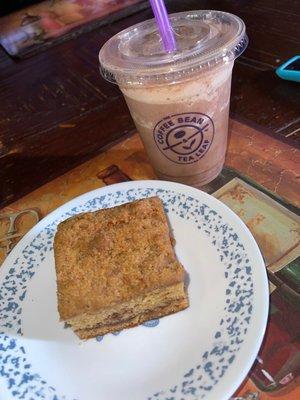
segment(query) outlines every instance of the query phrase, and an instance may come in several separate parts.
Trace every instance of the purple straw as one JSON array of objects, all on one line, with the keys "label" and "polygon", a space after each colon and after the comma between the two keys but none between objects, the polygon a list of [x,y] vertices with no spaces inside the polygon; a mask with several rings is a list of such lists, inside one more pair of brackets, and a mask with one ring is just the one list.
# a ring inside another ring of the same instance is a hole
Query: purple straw
[{"label": "purple straw", "polygon": [[150,2],[155,18],[158,27],[163,43],[164,48],[166,52],[171,52],[176,50],[176,44],[175,40],[166,9],[165,5],[163,0],[150,0]]}]

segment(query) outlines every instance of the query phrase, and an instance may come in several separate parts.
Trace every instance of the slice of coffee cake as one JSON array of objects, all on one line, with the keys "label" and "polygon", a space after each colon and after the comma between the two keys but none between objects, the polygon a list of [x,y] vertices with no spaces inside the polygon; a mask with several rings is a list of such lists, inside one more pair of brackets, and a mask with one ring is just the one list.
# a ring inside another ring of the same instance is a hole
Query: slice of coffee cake
[{"label": "slice of coffee cake", "polygon": [[188,300],[184,286],[184,270],[176,257],[171,241],[168,223],[161,201],[157,196],[132,202],[116,207],[78,215],[59,224],[54,244],[57,281],[58,309],[62,321],[66,321],[80,338],[85,339],[134,326],[151,319],[161,317],[182,310],[188,306]]}]

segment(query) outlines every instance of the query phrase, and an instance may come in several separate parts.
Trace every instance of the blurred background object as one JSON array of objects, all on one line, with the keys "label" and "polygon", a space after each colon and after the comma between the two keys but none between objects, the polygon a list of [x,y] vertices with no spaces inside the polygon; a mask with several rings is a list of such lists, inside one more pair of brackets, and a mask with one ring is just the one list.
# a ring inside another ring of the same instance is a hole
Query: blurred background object
[{"label": "blurred background object", "polygon": [[18,11],[1,18],[0,33],[0,43],[10,56],[21,57],[37,52],[59,42],[61,42],[75,36],[131,14],[148,6],[147,1],[139,0],[46,0],[21,9]]},{"label": "blurred background object", "polygon": [[[13,0],[5,1],[7,0],[2,0],[1,3],[0,12],[0,16],[6,15],[10,13],[21,9],[30,5],[38,3],[44,0]],[[52,0],[54,1],[56,0]]]}]

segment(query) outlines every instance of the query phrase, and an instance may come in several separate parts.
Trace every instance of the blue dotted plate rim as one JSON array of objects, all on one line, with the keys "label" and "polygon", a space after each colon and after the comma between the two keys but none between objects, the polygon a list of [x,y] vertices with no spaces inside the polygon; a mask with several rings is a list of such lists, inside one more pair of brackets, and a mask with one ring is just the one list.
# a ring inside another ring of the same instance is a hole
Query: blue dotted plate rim
[{"label": "blue dotted plate rim", "polygon": [[[215,198],[197,189],[181,184],[170,182],[145,180],[120,183],[97,189],[77,197],[53,211],[28,232],[6,259],[0,271],[0,277],[9,273],[7,269],[16,256],[32,238],[37,237],[37,234],[50,225],[56,225],[57,221],[64,219],[69,215],[73,215],[69,211],[80,206],[84,207],[91,201],[99,196],[103,198],[110,193],[117,194],[128,190],[126,199],[117,204],[120,204],[140,197],[136,194],[132,197],[128,194],[134,190],[148,192],[147,196],[143,195],[140,198],[169,192],[178,196],[183,196],[185,201],[183,211],[176,213],[181,217],[185,217],[186,202],[197,201],[199,209],[199,201],[209,208],[209,213],[218,214],[213,210],[217,209],[224,220],[230,220],[230,231],[233,225],[243,237],[242,243],[246,243],[249,251],[251,249],[251,257],[256,259],[255,264],[256,286],[255,292],[256,302],[260,305],[259,314],[255,316],[255,320],[251,317],[251,325],[245,329],[245,335],[248,330],[247,341],[251,338],[250,331],[252,331],[252,343],[248,344],[252,351],[246,351],[243,362],[239,361],[239,373],[234,382],[228,381],[228,373],[221,375],[221,380],[216,379],[209,357],[219,351],[219,347],[213,354],[214,349],[208,355],[203,354],[202,363],[206,361],[203,368],[201,364],[190,369],[184,376],[179,389],[177,384],[167,390],[157,391],[146,399],[171,400],[186,400],[202,398],[211,398],[206,396],[214,387],[213,398],[226,399],[236,390],[248,372],[258,352],[265,330],[268,313],[268,282],[263,259],[256,243],[249,230],[236,214],[225,205]],[[200,376],[198,370],[203,369],[214,385],[200,386],[201,390],[196,387],[195,379],[192,379],[194,374]],[[37,398],[47,398],[55,400],[66,399],[66,397],[57,395],[54,388],[52,394],[48,387],[47,397],[41,388],[36,394]],[[5,345],[5,340],[9,340],[9,335],[0,342],[0,358]],[[27,397],[20,397],[17,390],[11,392],[14,399],[22,398],[27,399]],[[232,363],[235,355],[226,360],[228,365]],[[216,340],[222,332],[216,332]],[[0,377],[6,377],[0,370]],[[252,275],[253,267],[250,274],[250,265],[248,275]],[[238,346],[239,353],[244,352]],[[240,243],[240,247],[244,249],[244,245]],[[26,379],[30,380],[30,372]],[[13,382],[8,385],[14,387]],[[41,380],[45,386],[46,381]],[[237,336],[234,332],[232,337]]]}]

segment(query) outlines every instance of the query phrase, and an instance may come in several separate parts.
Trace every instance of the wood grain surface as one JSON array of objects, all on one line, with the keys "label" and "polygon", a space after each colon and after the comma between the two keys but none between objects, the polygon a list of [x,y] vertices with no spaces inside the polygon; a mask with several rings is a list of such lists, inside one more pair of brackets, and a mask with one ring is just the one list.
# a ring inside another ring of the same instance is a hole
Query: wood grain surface
[{"label": "wood grain surface", "polygon": [[[33,191],[22,198],[1,209],[0,213],[15,212],[31,208],[38,209],[42,217],[66,202],[84,193],[109,184],[116,183],[112,180],[106,181],[107,177],[117,173],[116,182],[123,180],[157,179],[138,134],[134,134],[130,137],[121,141],[114,146],[48,183]],[[300,151],[291,146],[235,121],[231,121],[229,142],[225,165],[241,173],[288,203],[296,207],[300,206],[299,190],[300,184]]]},{"label": "wood grain surface", "polygon": [[[40,216],[44,217],[59,206],[79,195],[91,190],[120,181],[131,179],[156,179],[155,175],[150,165],[141,141],[138,134],[134,134],[104,152],[46,184],[15,202],[0,210],[0,215],[7,215],[30,209],[38,210]],[[231,121],[230,128],[230,137],[226,161],[226,165],[251,179],[291,205],[300,206],[299,191],[300,159],[300,151],[291,146],[236,121]],[[244,396],[248,393],[259,393],[259,400],[298,400],[300,395],[299,378],[287,388],[275,393],[261,392],[248,377],[236,393],[236,396]],[[17,226],[18,232],[24,234],[37,222],[27,217],[19,220]],[[7,227],[2,219],[0,223],[0,236]],[[0,265],[6,256],[0,249]]]},{"label": "wood grain surface", "polygon": [[[1,186],[0,193],[0,205],[4,206],[97,154],[106,146],[135,129],[125,104],[118,89],[100,78],[98,68],[98,52],[101,46],[110,36],[135,23],[152,17],[149,9],[135,14],[51,48],[30,58],[17,61],[11,58],[0,48],[0,173]],[[167,3],[170,11],[205,8],[226,10],[237,14],[245,20],[250,40],[249,48],[237,61],[234,69],[231,108],[231,118],[254,127],[293,146],[298,144],[300,131],[300,95],[299,84],[280,80],[274,73],[275,67],[300,51],[300,3],[295,0],[287,0],[283,2],[276,0],[231,1],[227,0],[188,0],[184,1],[174,0]]]}]

